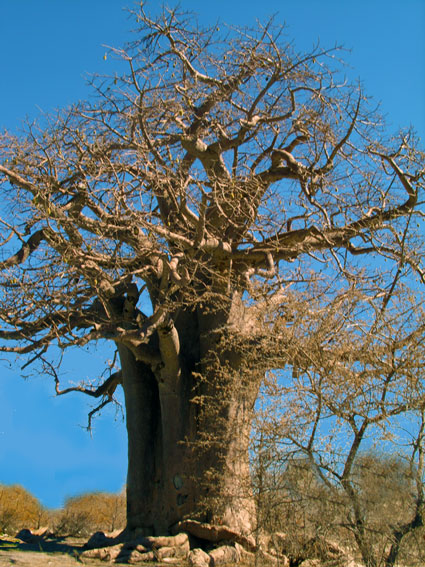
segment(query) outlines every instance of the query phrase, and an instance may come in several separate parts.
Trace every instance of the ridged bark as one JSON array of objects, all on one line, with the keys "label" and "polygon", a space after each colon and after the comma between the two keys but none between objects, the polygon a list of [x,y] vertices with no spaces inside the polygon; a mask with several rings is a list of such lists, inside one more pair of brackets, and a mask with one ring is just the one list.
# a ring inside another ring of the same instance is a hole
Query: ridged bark
[{"label": "ridged bark", "polygon": [[257,386],[251,383],[247,385],[237,368],[241,358],[227,351],[225,364],[222,368],[200,361],[201,351],[208,359],[208,353],[217,348],[215,335],[212,329],[199,329],[198,318],[186,312],[176,323],[181,341],[178,359],[180,363],[174,369],[174,376],[167,375],[167,362],[161,363],[156,371],[138,361],[127,347],[119,347],[123,376],[127,421],[129,464],[127,488],[128,510],[128,528],[131,532],[155,535],[168,533],[179,521],[188,518],[225,524],[246,534],[251,532],[255,515],[255,507],[251,492],[248,454],[249,436]]}]

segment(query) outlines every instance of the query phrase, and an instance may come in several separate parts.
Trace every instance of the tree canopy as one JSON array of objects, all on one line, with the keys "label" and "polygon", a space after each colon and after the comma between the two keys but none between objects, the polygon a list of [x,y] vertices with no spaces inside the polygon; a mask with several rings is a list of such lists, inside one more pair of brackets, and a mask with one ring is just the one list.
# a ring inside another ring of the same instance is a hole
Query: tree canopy
[{"label": "tree canopy", "polygon": [[[309,337],[309,303],[312,297],[322,306],[354,289],[377,312],[385,310],[400,282],[408,276],[424,284],[421,195],[424,185],[424,154],[412,129],[389,137],[382,118],[359,84],[346,81],[339,49],[314,48],[308,53],[298,53],[286,39],[284,28],[272,20],[254,29],[201,28],[191,16],[166,8],[155,20],[141,8],[134,16],[138,26],[133,41],[123,48],[110,50],[120,72],[111,77],[93,77],[93,97],[30,125],[21,136],[6,132],[0,138],[2,257],[0,264],[0,350],[27,356],[27,362],[41,361],[55,377],[58,394],[78,389],[107,403],[119,382],[125,385],[129,436],[136,398],[158,406],[162,431],[159,435],[155,411],[138,409],[133,429],[162,445],[162,467],[182,439],[198,440],[202,424],[192,409],[193,401],[222,400],[217,412],[228,424],[216,438],[227,459],[235,459],[231,429],[239,421],[244,432],[250,428],[250,412],[266,369],[305,366],[310,358],[305,348],[296,348],[300,328]],[[98,389],[83,384],[61,390],[57,365],[49,356],[49,347],[83,346],[101,339],[111,340],[118,348],[121,364]],[[179,493],[168,523],[177,519],[189,495]],[[181,489],[177,464],[170,468],[169,491]],[[317,346],[323,357],[334,357],[326,334]],[[296,331],[293,322],[301,311],[305,315]],[[161,468],[155,450],[153,469]]]},{"label": "tree canopy", "polygon": [[[195,32],[171,10],[157,21],[139,15],[139,39],[115,54],[125,61],[129,71],[121,76],[94,79],[94,98],[51,117],[45,126],[29,125],[25,138],[4,134],[1,142],[3,210],[11,217],[2,219],[4,239],[2,270],[4,305],[2,338],[24,344],[5,347],[18,352],[37,351],[55,340],[64,346],[112,335],[133,345],[153,332],[167,316],[166,298],[185,303],[205,302],[215,290],[204,283],[200,273],[219,272],[224,290],[228,274],[238,287],[249,290],[254,280],[275,281],[283,265],[285,282],[307,276],[300,259],[318,253],[318,260],[334,262],[343,274],[357,273],[359,255],[374,252],[411,266],[423,276],[418,257],[402,243],[403,231],[418,201],[418,189],[423,181],[422,158],[409,131],[387,142],[381,119],[369,107],[359,85],[348,85],[334,66],[338,51],[317,48],[307,55],[298,55],[289,46],[281,47],[282,31],[271,22],[259,29],[222,32],[217,28]],[[137,331],[111,325],[103,310],[106,300],[127,290],[129,303],[140,293],[130,286],[130,278],[158,288],[153,315],[145,318]],[[7,249],[17,252],[7,258]]]}]

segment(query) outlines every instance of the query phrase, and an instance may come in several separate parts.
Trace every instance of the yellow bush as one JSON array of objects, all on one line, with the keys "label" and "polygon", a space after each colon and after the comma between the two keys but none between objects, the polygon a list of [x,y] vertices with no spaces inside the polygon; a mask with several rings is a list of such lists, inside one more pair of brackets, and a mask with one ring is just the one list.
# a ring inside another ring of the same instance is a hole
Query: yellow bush
[{"label": "yellow bush", "polygon": [[44,510],[39,501],[20,485],[4,485],[0,484],[0,532],[5,533],[12,534],[23,528],[33,529],[41,526],[46,520],[48,516],[46,511]]},{"label": "yellow bush", "polygon": [[124,528],[126,519],[126,504],[124,494],[114,494],[100,492],[85,494],[67,499],[63,510],[59,513],[55,530],[59,535],[65,535],[86,536],[98,531],[110,532],[115,530]]}]

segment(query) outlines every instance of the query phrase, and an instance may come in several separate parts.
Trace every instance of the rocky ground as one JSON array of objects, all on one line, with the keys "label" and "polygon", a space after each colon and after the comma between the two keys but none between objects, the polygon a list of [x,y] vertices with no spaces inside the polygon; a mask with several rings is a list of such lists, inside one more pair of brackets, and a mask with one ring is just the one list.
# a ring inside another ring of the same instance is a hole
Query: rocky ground
[{"label": "rocky ground", "polygon": [[[25,542],[21,539],[9,536],[0,536],[0,567],[12,566],[23,567],[72,567],[82,565],[79,555],[83,549],[85,540],[80,540],[73,538],[47,538],[43,540],[30,542]],[[94,567],[105,567],[105,563],[98,561],[92,561],[90,564]]]},{"label": "rocky ground", "polygon": [[113,563],[165,566],[212,567],[240,564],[244,566],[299,567],[360,567],[345,551],[337,545],[324,540],[296,542],[282,534],[275,534],[261,542],[261,545],[253,539],[242,536],[223,526],[213,526],[190,521],[183,526],[184,530],[170,537],[141,537],[131,541],[121,542],[116,534],[112,537],[100,532],[93,535],[89,540],[73,538],[58,538],[47,531],[36,533],[29,530],[22,530],[16,537],[0,536],[0,567],[11,566],[30,567],[72,567],[78,565],[87,565],[98,567]]}]

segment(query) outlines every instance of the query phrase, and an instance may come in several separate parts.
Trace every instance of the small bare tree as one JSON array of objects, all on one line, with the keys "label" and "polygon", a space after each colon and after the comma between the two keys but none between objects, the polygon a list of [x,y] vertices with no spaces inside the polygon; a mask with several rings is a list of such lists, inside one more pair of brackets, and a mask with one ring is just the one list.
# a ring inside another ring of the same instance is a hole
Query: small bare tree
[{"label": "small bare tree", "polygon": [[[264,385],[276,403],[258,422],[258,436],[273,458],[269,462],[269,469],[279,471],[278,478],[280,483],[278,497],[286,499],[279,509],[307,510],[309,536],[319,533],[343,539],[355,546],[367,567],[394,566],[402,552],[407,562],[416,564],[419,559],[419,547],[405,545],[424,524],[425,502],[425,381],[423,373],[425,328],[423,303],[409,301],[408,291],[392,287],[390,301],[388,295],[372,300],[351,290],[325,306],[319,302],[311,302],[316,315],[309,318],[310,331],[303,346],[299,345],[307,356],[298,357],[305,362],[293,366],[292,374],[283,371]],[[298,485],[307,476],[311,483]]]},{"label": "small bare tree", "polygon": [[[40,124],[29,124],[24,135],[3,134],[0,140],[2,258],[0,268],[2,350],[26,357],[24,365],[38,361],[55,377],[57,394],[78,390],[99,399],[99,408],[113,400],[116,386],[123,386],[128,437],[127,519],[129,532],[162,533],[185,517],[220,522],[248,534],[254,526],[255,506],[250,486],[249,441],[254,405],[265,370],[293,362],[289,291],[302,293],[318,279],[328,278],[335,290],[352,282],[386,288],[391,269],[402,264],[424,278],[418,253],[411,247],[419,192],[423,184],[423,159],[412,131],[386,140],[382,119],[370,106],[359,85],[346,83],[337,60],[338,50],[317,48],[306,54],[297,53],[284,38],[284,29],[272,21],[253,29],[201,29],[193,18],[168,8],[154,20],[142,8],[134,16],[138,27],[133,43],[111,52],[121,60],[121,74],[93,79],[94,98],[57,113]],[[82,347],[98,340],[109,341],[117,350],[121,366],[97,387],[90,384],[61,388],[54,348]],[[387,258],[389,272],[379,259]]]}]

